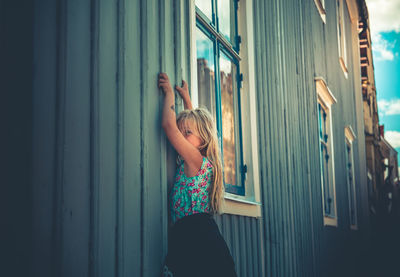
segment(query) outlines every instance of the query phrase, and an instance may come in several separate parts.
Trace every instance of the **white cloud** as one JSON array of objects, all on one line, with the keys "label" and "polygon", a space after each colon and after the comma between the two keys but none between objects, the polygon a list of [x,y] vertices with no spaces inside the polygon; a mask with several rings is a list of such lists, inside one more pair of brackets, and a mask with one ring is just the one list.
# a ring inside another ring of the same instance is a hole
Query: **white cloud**
[{"label": "white cloud", "polygon": [[374,53],[374,58],[376,61],[383,60],[392,60],[396,57],[398,57],[398,52],[394,51],[394,49],[396,42],[389,42],[381,37],[380,32],[392,32],[390,31],[400,32],[400,0],[366,0],[369,14],[370,27],[372,40],[372,46]]},{"label": "white cloud", "polygon": [[378,61],[379,60],[393,60],[395,55],[398,56],[398,53],[394,53],[394,49],[395,47],[396,41],[390,42],[382,38],[381,34],[377,34],[372,37],[372,48],[374,52],[374,59]]},{"label": "white cloud", "polygon": [[385,138],[390,144],[393,148],[397,148],[400,147],[400,132],[396,131],[385,131],[385,135],[384,133]]},{"label": "white cloud", "polygon": [[366,0],[369,14],[370,26],[371,31],[373,35],[378,34],[380,32],[389,32],[391,31],[400,32],[400,0]]},{"label": "white cloud", "polygon": [[400,99],[384,100],[384,99],[378,101],[378,111],[383,115],[399,115],[400,113]]}]

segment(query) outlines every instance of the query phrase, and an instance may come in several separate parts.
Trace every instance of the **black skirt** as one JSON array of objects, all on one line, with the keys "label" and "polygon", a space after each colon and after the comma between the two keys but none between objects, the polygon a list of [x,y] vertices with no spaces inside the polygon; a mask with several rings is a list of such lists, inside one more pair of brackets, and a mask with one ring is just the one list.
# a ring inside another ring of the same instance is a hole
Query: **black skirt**
[{"label": "black skirt", "polygon": [[164,276],[182,277],[191,276],[203,276],[236,277],[234,262],[224,239],[220,233],[217,224],[211,215],[206,213],[201,213],[184,217],[176,222],[170,231],[169,240],[169,247],[163,272]]}]

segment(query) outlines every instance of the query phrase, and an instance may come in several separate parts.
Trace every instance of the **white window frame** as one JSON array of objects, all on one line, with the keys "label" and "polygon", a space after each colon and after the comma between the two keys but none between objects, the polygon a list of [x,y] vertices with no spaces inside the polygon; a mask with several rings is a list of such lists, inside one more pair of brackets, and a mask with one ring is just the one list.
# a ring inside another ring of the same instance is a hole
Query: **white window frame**
[{"label": "white window frame", "polygon": [[[330,158],[328,162],[329,186],[333,188],[333,206],[334,216],[329,215],[329,216],[325,214],[324,184],[323,180],[324,176],[321,175],[321,181],[323,217],[323,221],[325,226],[333,226],[337,227],[337,208],[335,179],[334,164],[334,143],[332,127],[332,105],[338,102],[328,87],[325,81],[322,77],[316,77],[315,80],[316,85],[317,101],[317,113],[318,111],[318,102],[326,109],[327,119],[327,133],[329,138],[328,145],[328,149],[330,154]],[[319,143],[317,144],[320,152],[320,147]],[[319,142],[319,133],[318,135],[318,142]]]},{"label": "white window frame", "polygon": [[347,5],[347,1],[343,0],[336,0],[336,4],[337,26],[338,46],[339,58],[339,63],[342,70],[346,79],[348,78],[348,68],[347,66],[348,62],[347,58],[346,37],[346,22],[345,18],[344,5],[348,6]]},{"label": "white window frame", "polygon": [[386,181],[386,180],[389,175],[389,160],[388,158],[384,158],[383,161],[384,166],[383,175],[383,180]]},{"label": "white window frame", "polygon": [[[349,146],[351,150],[350,149],[351,155],[350,154],[351,158],[352,169],[351,167],[352,173],[352,181],[351,185],[346,182],[350,187],[348,187],[349,193],[349,215],[351,220],[351,212],[353,208],[354,209],[355,219],[355,224],[351,224],[350,220],[350,229],[354,230],[358,230],[358,226],[357,205],[357,200],[355,184],[354,160],[353,143],[354,142],[356,137],[353,130],[350,125],[345,127],[345,147]],[[353,195],[353,199],[354,207],[351,207],[351,202],[352,204],[351,197]],[[347,170],[347,164],[346,166],[346,177],[348,181]],[[351,194],[349,190],[353,190],[353,194]],[[347,154],[347,149],[346,151],[346,156]]]},{"label": "white window frame", "polygon": [[314,0],[314,2],[316,6],[322,20],[325,25],[326,23],[326,15],[325,4],[325,0]]},{"label": "white window frame", "polygon": [[[243,79],[241,91],[242,129],[242,134],[251,134],[242,137],[243,157],[243,164],[247,164],[247,172],[245,182],[245,195],[243,196],[225,192],[224,197],[225,200],[221,212],[223,213],[255,217],[261,217],[260,189],[258,148],[257,133],[256,96],[255,75],[254,48],[253,19],[253,0],[241,0],[238,4],[238,30],[242,40],[240,46],[241,59],[240,62],[240,70],[243,75]],[[190,58],[192,102],[194,107],[198,107],[197,82],[196,37],[196,11],[195,0],[190,0],[189,6],[190,12]]]}]

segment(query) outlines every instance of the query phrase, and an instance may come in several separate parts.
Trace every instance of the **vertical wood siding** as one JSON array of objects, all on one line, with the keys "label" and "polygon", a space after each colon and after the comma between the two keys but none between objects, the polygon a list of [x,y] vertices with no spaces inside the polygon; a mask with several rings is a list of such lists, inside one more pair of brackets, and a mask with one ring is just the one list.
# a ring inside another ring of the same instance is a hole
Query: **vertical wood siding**
[{"label": "vertical wood siding", "polygon": [[[167,167],[167,143],[160,124],[162,98],[156,84],[158,71],[167,71],[173,84],[182,79],[189,79],[189,43],[182,43],[188,40],[188,3],[184,1],[95,0],[89,1],[43,1],[35,1],[34,15],[34,34],[41,38],[34,41],[34,69],[36,73],[34,80],[34,166],[33,194],[34,210],[34,276],[155,276],[159,274],[167,249],[167,179],[174,170],[174,165]],[[182,110],[182,103],[177,101],[177,108]]]},{"label": "vertical wood siding", "polygon": [[[351,256],[341,255],[357,245],[348,238],[354,238],[368,228],[364,218],[359,211],[360,231],[355,232],[349,230],[349,211],[344,150],[344,127],[350,124],[359,136],[354,145],[354,162],[358,165],[355,173],[358,191],[358,200],[365,202],[365,163],[365,150],[357,145],[359,139],[364,146],[363,126],[356,123],[363,115],[355,107],[360,98],[357,94],[360,77],[353,73],[357,66],[354,48],[356,42],[351,39],[350,19],[347,8],[345,9],[346,31],[349,77],[345,78],[339,64],[335,1],[326,1],[327,23],[323,23],[313,1],[255,1],[254,9],[255,27],[255,48],[259,111],[260,163],[262,190],[266,275],[271,276],[318,276],[326,274]],[[332,111],[338,227],[323,227],[321,187],[319,164],[316,104],[317,99],[314,77],[322,75],[337,99]]]},{"label": "vertical wood siding", "polygon": [[294,1],[277,2],[256,1],[255,10],[255,52],[257,64],[257,81],[259,105],[260,163],[263,202],[266,267],[266,276],[314,276],[316,272],[315,266],[319,257],[315,243],[318,238],[315,234],[322,223],[319,172],[318,149],[317,135],[316,112],[316,100],[312,59],[309,44],[313,40],[307,40],[307,32],[311,26],[309,11],[313,4],[311,0],[296,4]]},{"label": "vertical wood siding", "polygon": [[[167,250],[168,218],[167,192],[175,171],[175,155],[161,129],[162,97],[156,85],[158,71],[168,72],[172,83],[179,84],[182,79],[190,81],[189,55],[191,47],[189,37],[189,1],[137,0],[36,0],[33,9],[34,18],[33,135],[33,276],[158,276]],[[239,276],[324,276],[328,267],[340,263],[339,253],[356,245],[350,240],[367,229],[366,213],[361,217],[366,202],[364,141],[362,112],[353,107],[362,107],[361,96],[355,94],[360,83],[355,71],[359,70],[353,46],[357,41],[347,40],[348,65],[349,75],[346,80],[339,65],[335,1],[326,1],[327,23],[323,24],[313,0],[264,1],[254,0],[254,47],[258,111],[258,132],[262,211],[262,219],[227,214],[217,217],[217,223],[231,250]],[[332,109],[338,227],[323,227],[315,76],[323,76],[338,101]],[[354,147],[354,160],[359,209],[359,231],[350,231],[345,165],[344,128],[350,124],[357,135]],[[177,111],[183,108],[177,97]],[[346,8],[345,19],[351,22]],[[349,38],[352,32],[348,27],[346,34]]]}]

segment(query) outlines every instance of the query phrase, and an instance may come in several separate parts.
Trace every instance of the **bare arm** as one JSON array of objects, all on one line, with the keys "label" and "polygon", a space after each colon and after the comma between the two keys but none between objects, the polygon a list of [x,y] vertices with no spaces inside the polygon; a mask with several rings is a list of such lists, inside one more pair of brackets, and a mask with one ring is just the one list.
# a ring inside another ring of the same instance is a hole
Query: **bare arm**
[{"label": "bare arm", "polygon": [[182,98],[184,103],[184,108],[187,109],[193,109],[192,103],[190,97],[187,83],[183,80],[182,81],[182,87],[176,86],[175,87],[176,90],[178,91]]},{"label": "bare arm", "polygon": [[175,103],[175,95],[169,83],[169,81],[168,76],[164,73],[160,73],[159,78],[158,85],[163,91],[165,97],[164,102],[162,118],[162,124],[163,128],[168,125],[176,125]]},{"label": "bare arm", "polygon": [[185,139],[185,138],[179,130],[176,123],[175,104],[175,96],[167,75],[164,73],[159,73],[158,87],[162,89],[164,93],[165,97],[164,102],[162,120],[162,126],[170,142],[175,149],[184,160],[189,167],[189,172],[196,172],[200,169],[202,164],[203,158],[199,150]]}]

